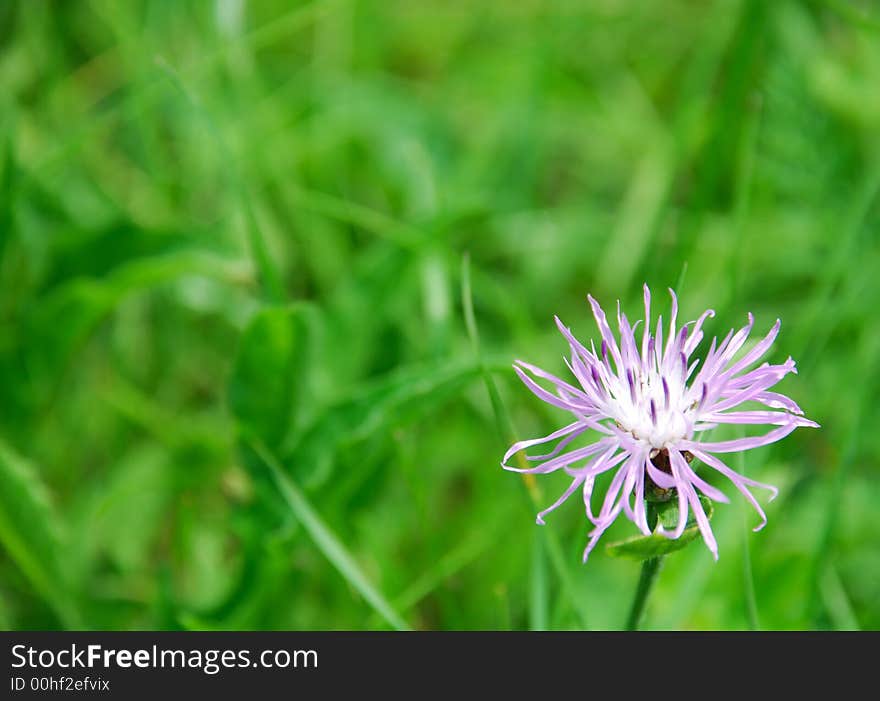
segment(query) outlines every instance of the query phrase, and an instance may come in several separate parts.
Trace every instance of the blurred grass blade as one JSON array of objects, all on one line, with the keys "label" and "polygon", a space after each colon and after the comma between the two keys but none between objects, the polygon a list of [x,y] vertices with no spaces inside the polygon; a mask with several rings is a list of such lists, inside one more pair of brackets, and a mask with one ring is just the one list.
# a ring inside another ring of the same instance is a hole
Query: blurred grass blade
[{"label": "blurred grass blade", "polygon": [[285,292],[281,272],[275,263],[275,259],[268,247],[249,192],[246,185],[239,181],[237,184],[249,242],[253,258],[260,273],[260,277],[266,298],[273,303],[281,303],[285,298]]},{"label": "blurred grass blade", "polygon": [[185,99],[188,105],[199,117],[213,137],[215,147],[221,155],[226,166],[225,172],[228,180],[228,186],[235,191],[243,218],[252,258],[258,271],[265,298],[272,303],[279,304],[284,301],[285,295],[281,272],[268,246],[261,227],[247,181],[242,172],[237,159],[228,144],[212,113],[176,69],[164,60],[160,60],[155,63],[166,75],[174,86]]},{"label": "blurred grass blade", "polygon": [[[402,611],[406,611],[414,606],[438,587],[440,583],[449,578],[485,553],[496,541],[499,534],[479,531],[475,535],[462,543],[438,560],[434,566],[424,572],[399,595],[395,598],[396,608]],[[504,522],[504,518],[492,522]]]},{"label": "blurred grass blade", "polygon": [[128,296],[138,291],[154,287],[191,275],[201,276],[228,282],[242,279],[243,269],[237,261],[195,250],[170,253],[139,259],[121,265],[103,278],[80,277],[58,286],[37,302],[34,313],[28,319],[28,350],[32,352],[41,374],[54,379],[67,368],[71,358],[103,319]]},{"label": "blurred grass blade", "polygon": [[823,0],[823,4],[841,17],[854,25],[873,33],[880,33],[880,15],[876,14],[872,14],[865,8],[873,6],[871,3],[863,3],[863,8],[847,0]]},{"label": "blurred grass blade", "polygon": [[[462,264],[462,296],[463,312],[470,341],[481,369],[482,377],[491,401],[498,437],[504,447],[515,441],[513,427],[506,407],[502,401],[493,377],[483,360],[473,306],[470,276],[470,254],[464,253]],[[564,560],[561,547],[553,530],[544,529],[541,534],[553,567],[565,593],[578,617],[583,628],[588,629],[588,618],[585,608],[577,594],[573,580]],[[540,509],[540,492],[533,475],[523,474],[522,479],[533,508]],[[516,457],[522,467],[528,467],[521,451]]]},{"label": "blurred grass blade", "polygon": [[417,250],[425,238],[418,229],[397,220],[381,211],[373,209],[352,201],[336,197],[331,194],[298,186],[290,186],[285,192],[296,208],[315,213],[362,229],[377,236],[394,242],[404,248],[411,250]]},{"label": "blurred grass blade", "polygon": [[329,478],[334,468],[334,455],[342,449],[369,439],[394,421],[400,419],[412,420],[421,412],[452,396],[481,372],[474,361],[434,363],[399,369],[377,380],[362,385],[319,411],[296,438],[290,451],[283,454],[291,457],[298,478],[307,489],[317,488]]},{"label": "blurred grass blade", "polygon": [[268,468],[276,485],[290,508],[319,549],[353,588],[358,591],[376,612],[391,626],[397,630],[410,630],[409,626],[384,597],[369,581],[352,556],[329,527],[324,522],[303,493],[285,472],[277,460],[263,445],[256,441],[250,441],[249,445]]},{"label": "blurred grass blade", "polygon": [[597,288],[607,290],[624,290],[629,287],[639,268],[640,263],[649,251],[658,221],[667,200],[674,175],[667,134],[657,126],[657,136],[653,149],[642,156],[617,215],[615,230],[608,238],[606,248],[597,267]]},{"label": "blurred grass blade", "polygon": [[81,625],[70,594],[66,588],[69,583],[63,572],[61,558],[64,549],[58,521],[46,490],[33,467],[4,443],[0,443],[0,543],[39,595],[43,597],[56,614],[65,628],[77,628]]},{"label": "blurred grass blade", "polygon": [[876,359],[880,353],[880,334],[876,334],[862,349],[860,355],[863,366],[873,368],[867,376],[863,376],[850,400],[855,407],[841,447],[836,467],[827,490],[827,500],[824,512],[824,521],[813,557],[810,593],[807,600],[808,616],[815,620],[819,615],[821,603],[821,582],[826,569],[830,566],[831,553],[841,517],[841,509],[849,476],[857,459],[858,452],[868,424],[866,418],[874,395],[877,373]]},{"label": "blurred grass blade", "polygon": [[[757,599],[752,566],[750,537],[752,530],[747,521],[747,510],[744,503],[740,502],[739,507],[741,524],[740,528],[743,552],[743,581],[747,619],[750,630],[760,630],[760,621],[758,612]],[[737,470],[741,475],[746,476],[745,458],[743,452],[738,452],[737,457]],[[745,431],[739,431],[737,435],[741,438],[745,436]]]},{"label": "blurred grass blade", "polygon": [[853,279],[852,261],[857,259],[866,242],[860,239],[869,227],[874,205],[880,195],[880,159],[875,158],[850,199],[829,256],[821,268],[818,285],[804,312],[804,320],[797,329],[798,334],[792,345],[800,362],[800,371],[811,370],[819,364],[824,356],[826,345],[832,336],[839,317],[834,312],[840,303],[841,295],[839,287],[842,280]]},{"label": "blurred grass blade", "polygon": [[271,448],[276,449],[286,433],[297,421],[299,410],[308,395],[308,330],[304,307],[267,307],[258,312],[249,323],[242,334],[228,385],[228,400],[231,411],[246,432],[258,438]]},{"label": "blurred grass blade", "polygon": [[[492,407],[501,444],[513,442],[514,430],[508,413],[502,401],[493,377],[488,371],[483,359],[473,305],[470,269],[470,258],[469,253],[465,253],[463,258],[461,275],[463,312],[467,331],[472,348],[480,367],[484,383],[488,393]],[[530,475],[523,475],[526,483],[534,478]]]},{"label": "blurred grass blade", "polygon": [[541,631],[548,630],[548,596],[546,562],[543,543],[541,538],[536,534],[533,540],[530,577],[529,616],[529,629],[535,631]]},{"label": "blurred grass blade", "polygon": [[838,573],[833,566],[828,566],[821,577],[819,584],[824,605],[832,621],[835,630],[857,631],[861,629],[857,618],[854,612],[846,591]]}]

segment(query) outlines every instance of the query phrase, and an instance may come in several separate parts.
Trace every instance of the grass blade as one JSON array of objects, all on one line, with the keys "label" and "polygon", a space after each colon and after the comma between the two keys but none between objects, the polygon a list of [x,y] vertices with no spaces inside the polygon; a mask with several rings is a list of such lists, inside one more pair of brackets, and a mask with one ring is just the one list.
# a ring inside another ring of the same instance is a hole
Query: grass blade
[{"label": "grass blade", "polygon": [[[850,397],[856,407],[855,413],[841,448],[839,460],[827,491],[827,506],[825,510],[825,519],[812,563],[811,590],[807,600],[808,614],[814,621],[818,618],[822,605],[821,582],[829,563],[840,516],[843,497],[849,474],[853,467],[863,436],[865,420],[875,381],[873,376],[864,377],[855,397]],[[880,350],[880,337],[875,337],[874,341],[866,346],[863,356],[866,360],[876,358]]]},{"label": "grass blade", "polygon": [[[747,510],[745,504],[741,502],[739,506],[741,525],[740,529],[743,546],[743,581],[747,621],[750,630],[760,630],[760,625],[752,566],[749,536],[751,535],[751,528],[747,525],[746,516]],[[738,473],[745,476],[745,465],[744,452],[737,453]],[[744,436],[745,432],[741,432],[740,437]]]},{"label": "grass blade", "polygon": [[303,526],[317,547],[353,588],[357,590],[377,613],[392,627],[397,630],[411,630],[409,626],[384,597],[367,578],[353,557],[307,499],[305,495],[285,472],[276,458],[262,445],[256,442],[249,442],[250,446],[270,471],[273,480],[289,507]]},{"label": "grass blade", "polygon": [[530,586],[529,613],[529,630],[538,631],[548,630],[548,596],[546,566],[546,561],[542,539],[536,535],[533,541]]},{"label": "grass blade", "polygon": [[[515,434],[509,414],[501,398],[493,378],[482,358],[477,327],[474,314],[470,278],[470,258],[466,252],[462,265],[462,300],[464,317],[471,343],[481,369],[483,380],[490,398],[498,435],[503,444],[513,443]],[[543,529],[542,538],[552,565],[563,589],[578,617],[583,628],[588,629],[588,619],[585,608],[577,596],[573,580],[564,560],[558,539],[552,530]],[[522,474],[523,481],[533,508],[540,509],[541,493],[532,474]],[[521,466],[528,467],[522,453],[518,453],[516,457]]]},{"label": "grass blade", "polygon": [[838,573],[833,566],[829,566],[822,575],[819,582],[823,603],[836,630],[857,631],[861,629],[851,603]]},{"label": "grass blade", "polygon": [[4,443],[0,443],[0,481],[4,485],[0,491],[0,543],[38,595],[44,599],[65,628],[80,628],[81,624],[69,592],[65,586],[66,578],[63,574],[61,559],[64,549],[58,523],[46,489],[32,466],[16,454]]}]

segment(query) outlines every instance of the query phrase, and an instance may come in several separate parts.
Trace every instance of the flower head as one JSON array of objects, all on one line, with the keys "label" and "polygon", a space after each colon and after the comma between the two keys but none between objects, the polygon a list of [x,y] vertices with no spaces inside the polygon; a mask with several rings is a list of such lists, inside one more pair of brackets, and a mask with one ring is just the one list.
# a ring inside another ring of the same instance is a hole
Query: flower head
[{"label": "flower head", "polygon": [[[578,383],[574,385],[523,361],[517,361],[513,369],[538,398],[571,414],[574,421],[545,437],[517,442],[507,451],[501,465],[510,471],[543,474],[562,469],[572,477],[571,484],[555,503],[537,515],[538,524],[578,489],[582,490],[587,516],[594,526],[584,553],[585,562],[597,541],[622,511],[646,536],[651,534],[647,518],[646,493],[678,498],[679,520],[673,531],[658,526],[656,532],[673,539],[682,536],[691,510],[707,546],[717,560],[717,545],[697,491],[716,501],[728,502],[726,495],[700,477],[691,464],[694,458],[728,478],[762,517],[756,531],[766,524],[766,515],[748,487],[762,487],[776,496],[776,488],[745,477],[731,469],[718,455],[748,450],[781,440],[799,426],[817,427],[792,399],[770,390],[786,374],[797,372],[790,356],[783,364],[755,366],[773,345],[780,327],[779,319],[764,338],[737,358],[752,330],[754,319],[749,313],[747,325],[735,333],[732,329],[719,344],[714,337],[702,365],[691,357],[703,338],[702,323],[715,312],[707,309],[697,320],[677,326],[678,301],[672,289],[671,319],[666,329],[660,316],[651,333],[650,289],[644,285],[645,320],[639,343],[635,326],[618,310],[619,344],[613,334],[603,310],[593,296],[588,297],[602,340],[598,351],[592,342],[588,350],[557,317],[557,326],[570,345],[571,355],[565,362]],[[762,435],[718,442],[704,441],[705,432],[721,424],[761,424],[773,427]],[[517,468],[506,464],[513,455],[534,445],[557,442],[550,453],[526,458],[539,464],[530,468]],[[597,514],[593,512],[592,494],[597,475],[616,470]],[[583,447],[569,449],[574,440],[592,430],[599,437]],[[763,406],[757,409],[741,407],[745,402]],[[546,390],[537,380],[551,384],[555,391]]]}]

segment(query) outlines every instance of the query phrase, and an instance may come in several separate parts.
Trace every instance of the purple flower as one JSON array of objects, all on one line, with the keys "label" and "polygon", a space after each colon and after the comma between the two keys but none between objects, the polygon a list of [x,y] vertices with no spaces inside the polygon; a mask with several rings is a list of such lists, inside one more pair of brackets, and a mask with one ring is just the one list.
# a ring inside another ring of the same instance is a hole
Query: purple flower
[{"label": "purple flower", "polygon": [[[695,458],[728,478],[762,517],[756,532],[766,524],[766,515],[748,487],[768,488],[775,499],[777,489],[734,472],[718,455],[760,447],[782,439],[799,426],[817,427],[792,399],[769,389],[788,373],[796,373],[795,362],[789,357],[783,364],[753,366],[769,351],[781,327],[778,319],[768,334],[740,357],[736,358],[752,330],[754,319],[749,313],[747,324],[735,334],[732,329],[720,344],[714,337],[702,365],[691,357],[703,338],[702,323],[715,312],[708,309],[696,320],[677,327],[677,298],[671,288],[672,308],[665,344],[662,317],[658,318],[654,334],[650,329],[650,290],[644,285],[645,320],[639,347],[635,329],[618,308],[619,345],[598,302],[588,296],[602,339],[599,351],[583,346],[557,317],[557,326],[570,345],[571,357],[565,361],[578,383],[574,385],[523,361],[516,361],[515,370],[527,387],[540,399],[570,413],[574,421],[545,437],[517,442],[504,455],[504,469],[541,475],[562,469],[572,477],[571,484],[553,505],[536,515],[538,524],[578,489],[582,490],[587,516],[594,526],[584,553],[585,562],[598,540],[621,512],[646,535],[652,534],[647,520],[646,493],[659,498],[677,496],[679,509],[678,525],[671,532],[659,525],[656,532],[674,540],[683,533],[691,510],[706,544],[717,561],[718,547],[696,490],[715,501],[728,502],[727,496],[700,477],[690,463]],[[721,424],[762,424],[773,427],[763,435],[716,442],[703,440],[705,432]],[[513,454],[530,447],[556,441],[555,447],[547,454],[527,457],[540,464],[527,470],[506,464]],[[593,513],[592,494],[597,475],[615,470],[598,514]],[[582,447],[569,448],[574,440],[592,431],[596,440]],[[555,393],[543,388],[535,378],[552,384]],[[763,405],[759,409],[741,408],[747,402]]]}]

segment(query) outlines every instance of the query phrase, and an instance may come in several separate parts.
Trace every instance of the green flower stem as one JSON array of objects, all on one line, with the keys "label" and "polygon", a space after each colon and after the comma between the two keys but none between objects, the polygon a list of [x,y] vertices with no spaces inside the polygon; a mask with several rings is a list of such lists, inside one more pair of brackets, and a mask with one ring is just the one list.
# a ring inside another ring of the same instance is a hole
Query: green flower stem
[{"label": "green flower stem", "polygon": [[643,617],[647,601],[660,569],[661,564],[665,556],[650,558],[643,561],[639,580],[635,596],[630,611],[626,627],[626,630],[631,631],[637,630]]}]

